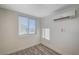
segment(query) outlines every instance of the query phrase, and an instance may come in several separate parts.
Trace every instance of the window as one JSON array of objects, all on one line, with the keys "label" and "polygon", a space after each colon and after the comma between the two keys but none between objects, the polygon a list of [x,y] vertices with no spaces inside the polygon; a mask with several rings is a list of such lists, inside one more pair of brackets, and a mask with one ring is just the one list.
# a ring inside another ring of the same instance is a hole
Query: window
[{"label": "window", "polygon": [[45,39],[50,40],[50,29],[48,28],[43,28],[42,31],[42,37]]},{"label": "window", "polygon": [[35,24],[36,26],[35,20],[30,19],[29,22],[29,34],[34,34],[35,32]]},{"label": "window", "polygon": [[36,23],[35,19],[31,19],[23,16],[19,16],[18,20],[19,24],[19,35],[30,34],[35,34],[36,28]]}]

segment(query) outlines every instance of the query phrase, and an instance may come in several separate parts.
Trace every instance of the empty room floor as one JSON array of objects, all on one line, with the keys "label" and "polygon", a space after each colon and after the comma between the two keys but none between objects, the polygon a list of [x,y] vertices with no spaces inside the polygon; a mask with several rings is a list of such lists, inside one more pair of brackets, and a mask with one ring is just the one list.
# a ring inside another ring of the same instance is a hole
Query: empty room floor
[{"label": "empty room floor", "polygon": [[11,55],[60,55],[60,54],[49,48],[41,44],[39,44],[37,45],[29,48],[23,49],[25,50],[18,51],[14,53],[10,54]]}]

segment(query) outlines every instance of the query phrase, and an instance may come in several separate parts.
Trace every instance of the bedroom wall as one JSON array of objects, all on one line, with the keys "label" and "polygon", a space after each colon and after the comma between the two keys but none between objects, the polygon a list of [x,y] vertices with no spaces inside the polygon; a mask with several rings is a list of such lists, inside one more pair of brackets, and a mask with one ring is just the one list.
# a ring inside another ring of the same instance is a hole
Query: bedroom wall
[{"label": "bedroom wall", "polygon": [[17,51],[23,49],[27,48],[40,43],[40,20],[37,18],[36,17],[37,21],[37,33],[34,35],[25,35],[19,36],[18,33],[18,24],[17,20],[19,15],[32,17],[34,16],[31,16],[17,12],[12,11],[4,9],[0,9],[0,54],[9,54]]},{"label": "bedroom wall", "polygon": [[[48,40],[42,37],[41,36],[41,40],[42,44],[43,44],[52,49],[61,54],[66,54],[64,55],[68,54],[72,54],[71,55],[75,54],[79,54],[79,7],[77,6],[73,7],[69,7],[65,8],[65,7],[59,10],[58,10],[50,15],[42,19],[41,22],[42,22],[41,27],[42,29],[46,28],[50,29],[50,39]],[[53,21],[53,19],[56,15],[61,14],[61,13],[69,10],[74,9],[75,7],[76,11],[76,17],[71,19],[65,19],[58,21]]]}]

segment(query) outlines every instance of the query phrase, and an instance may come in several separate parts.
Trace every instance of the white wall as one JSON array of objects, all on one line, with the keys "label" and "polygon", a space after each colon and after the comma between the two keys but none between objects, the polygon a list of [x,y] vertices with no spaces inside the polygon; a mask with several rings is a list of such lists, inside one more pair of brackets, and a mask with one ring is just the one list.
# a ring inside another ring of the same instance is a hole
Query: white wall
[{"label": "white wall", "polygon": [[[77,15],[76,13],[77,16],[75,18],[71,19],[66,19],[58,21],[53,21],[53,17],[57,15],[55,14],[62,14],[60,13],[64,10],[63,9],[60,11],[56,11],[53,15],[53,13],[47,17],[46,17],[41,20],[42,23],[41,26],[42,24],[41,28],[49,28],[50,30],[50,40],[47,40],[41,37],[41,40],[42,44],[46,45],[47,46],[52,49],[61,54],[79,54],[79,8],[75,6],[77,13],[76,11]],[[71,10],[69,8],[71,7],[65,9],[64,7],[65,12],[66,11]],[[62,31],[63,28],[63,33]]]},{"label": "white wall", "polygon": [[0,54],[10,54],[8,53],[16,52],[18,50],[24,49],[32,46],[40,43],[40,21],[41,20],[37,19],[37,33],[34,35],[29,35],[19,36],[18,33],[18,25],[17,18],[18,20],[18,15],[20,15],[29,16],[18,12],[11,11],[3,9],[0,9]]}]

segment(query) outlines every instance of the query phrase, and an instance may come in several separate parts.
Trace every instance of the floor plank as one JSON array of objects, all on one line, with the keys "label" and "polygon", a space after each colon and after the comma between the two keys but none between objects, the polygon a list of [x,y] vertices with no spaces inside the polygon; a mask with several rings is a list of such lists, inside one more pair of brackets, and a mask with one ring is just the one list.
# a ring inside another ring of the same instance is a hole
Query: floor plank
[{"label": "floor plank", "polygon": [[14,53],[10,54],[11,55],[60,55],[60,54],[49,48],[41,44],[39,44],[37,45],[29,48],[23,49],[25,50],[18,51]]}]

